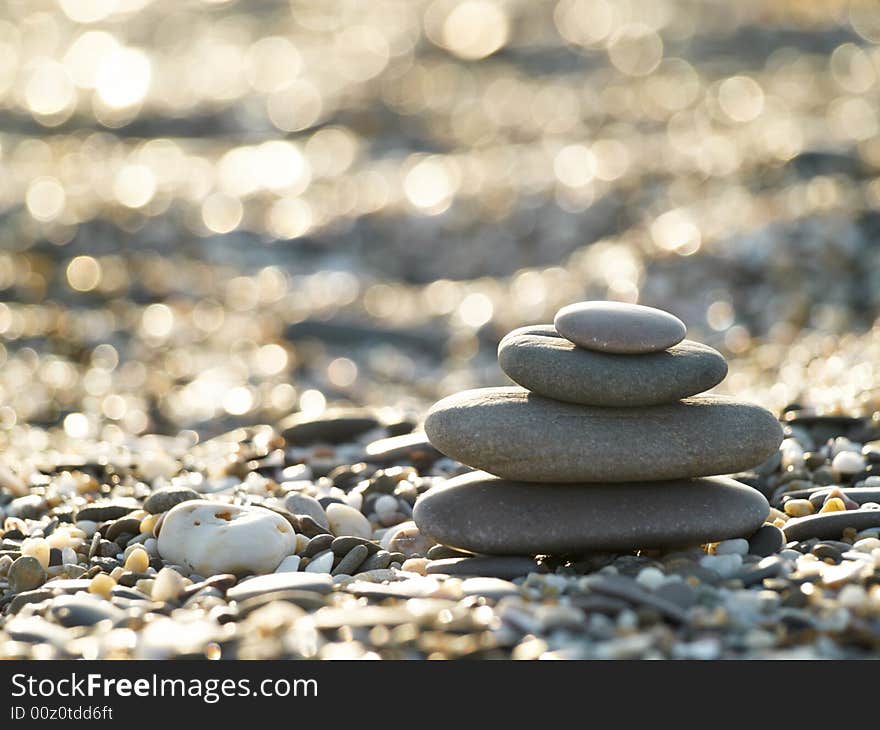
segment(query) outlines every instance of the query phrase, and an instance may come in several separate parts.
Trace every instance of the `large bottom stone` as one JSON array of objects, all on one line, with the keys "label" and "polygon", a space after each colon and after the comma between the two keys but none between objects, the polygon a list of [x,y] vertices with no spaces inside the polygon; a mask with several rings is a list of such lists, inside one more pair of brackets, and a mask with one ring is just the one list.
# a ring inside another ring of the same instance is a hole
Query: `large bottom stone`
[{"label": "large bottom stone", "polygon": [[421,531],[442,544],[478,553],[502,555],[564,554],[597,551],[627,551],[644,548],[681,547],[747,536],[761,527],[769,512],[768,502],[758,491],[725,477],[641,483],[609,483],[554,484],[508,481],[480,471],[458,477],[424,494],[415,505],[414,518]]}]

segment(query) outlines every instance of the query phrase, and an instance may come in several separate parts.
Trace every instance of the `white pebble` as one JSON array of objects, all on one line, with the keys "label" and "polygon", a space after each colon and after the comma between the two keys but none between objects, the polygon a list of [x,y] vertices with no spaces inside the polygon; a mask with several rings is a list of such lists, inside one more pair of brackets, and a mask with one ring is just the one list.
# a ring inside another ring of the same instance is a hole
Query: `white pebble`
[{"label": "white pebble", "polygon": [[853,584],[846,584],[840,591],[838,595],[838,603],[846,608],[857,610],[866,605],[867,601],[867,594],[865,590],[861,585]]},{"label": "white pebble", "polygon": [[328,573],[331,571],[334,559],[333,551],[327,550],[315,556],[305,568],[305,572],[318,573]]},{"label": "white pebble", "polygon": [[863,483],[863,486],[871,488],[875,488],[880,487],[880,476],[876,475],[871,475],[866,477]]},{"label": "white pebble", "polygon": [[860,552],[869,553],[876,549],[880,549],[880,539],[871,537],[856,541],[853,545],[853,549]]},{"label": "white pebble", "polygon": [[87,520],[80,520],[75,523],[76,527],[83,532],[86,538],[91,538],[97,530],[97,523],[93,521]]},{"label": "white pebble", "polygon": [[77,564],[77,557],[76,553],[74,549],[70,547],[63,547],[61,553],[62,564]]},{"label": "white pebble", "polygon": [[345,495],[344,501],[351,507],[359,511],[360,511],[363,505],[363,495],[359,492],[352,491]]},{"label": "white pebble", "polygon": [[795,438],[787,438],[780,444],[781,462],[783,467],[802,468],[804,465],[804,449]]},{"label": "white pebble", "polygon": [[366,517],[360,512],[347,504],[331,503],[325,508],[331,532],[336,536],[354,536],[366,539],[372,539],[372,528]]},{"label": "white pebble", "polygon": [[862,471],[865,467],[865,462],[864,458],[861,454],[851,451],[840,451],[834,458],[831,465],[833,470],[842,475],[851,475]]},{"label": "white pebble", "polygon": [[374,506],[375,511],[378,518],[383,521],[395,515],[398,509],[398,502],[392,495],[382,495],[375,501]]},{"label": "white pebble", "polygon": [[285,557],[276,569],[274,573],[297,572],[299,569],[301,559],[300,555],[290,555]]},{"label": "white pebble", "polygon": [[666,577],[662,571],[655,567],[649,566],[641,570],[636,578],[637,582],[646,588],[653,591],[665,583]]},{"label": "white pebble", "polygon": [[738,554],[728,554],[726,555],[707,555],[700,559],[700,565],[717,573],[723,578],[729,578],[736,574],[742,566],[742,557]]},{"label": "white pebble", "polygon": [[743,556],[748,554],[749,544],[747,540],[742,538],[735,538],[720,542],[716,547],[715,555],[739,555]]},{"label": "white pebble", "polygon": [[162,602],[176,599],[183,591],[186,585],[185,579],[176,571],[167,567],[163,567],[157,574],[152,586],[151,599]]},{"label": "white pebble", "polygon": [[162,524],[158,540],[158,550],[163,559],[182,566],[189,571],[208,576],[224,573],[269,573],[275,570],[284,557],[292,553],[296,544],[296,534],[288,522],[281,515],[265,509],[217,503],[204,500],[191,500],[177,505],[168,512]]}]

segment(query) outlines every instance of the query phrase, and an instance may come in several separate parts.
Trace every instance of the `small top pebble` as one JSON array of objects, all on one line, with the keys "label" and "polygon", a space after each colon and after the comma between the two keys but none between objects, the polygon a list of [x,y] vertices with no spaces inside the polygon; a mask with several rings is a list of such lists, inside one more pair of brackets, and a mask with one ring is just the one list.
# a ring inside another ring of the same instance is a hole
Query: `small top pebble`
[{"label": "small top pebble", "polygon": [[568,305],[560,309],[555,316],[554,325],[560,334],[575,344],[587,349],[618,354],[636,354],[662,351],[682,341],[687,333],[683,322],[670,313],[657,309],[640,305],[607,301],[588,301]]}]

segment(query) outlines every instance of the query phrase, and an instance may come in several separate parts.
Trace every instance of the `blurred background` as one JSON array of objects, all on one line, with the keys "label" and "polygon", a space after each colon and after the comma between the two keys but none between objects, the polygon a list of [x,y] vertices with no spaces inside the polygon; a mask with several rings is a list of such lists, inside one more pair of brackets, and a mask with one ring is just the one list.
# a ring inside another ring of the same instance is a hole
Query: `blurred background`
[{"label": "blurred background", "polygon": [[111,442],[146,433],[211,435],[237,424],[272,422],[293,411],[318,412],[337,401],[392,406],[418,414],[435,398],[461,388],[505,382],[494,358],[497,342],[511,327],[550,321],[559,305],[585,298],[607,298],[665,307],[733,361],[722,388],[779,409],[795,401],[824,413],[870,414],[877,408],[880,278],[880,6],[874,1],[506,0],[238,0],[4,0],[0,13],[0,430],[25,434],[38,448],[45,427]]}]

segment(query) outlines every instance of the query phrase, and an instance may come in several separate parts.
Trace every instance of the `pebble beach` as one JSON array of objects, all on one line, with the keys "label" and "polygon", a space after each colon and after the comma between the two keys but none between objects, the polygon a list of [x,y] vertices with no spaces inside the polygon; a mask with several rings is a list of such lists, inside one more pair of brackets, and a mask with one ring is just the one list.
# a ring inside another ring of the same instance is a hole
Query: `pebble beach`
[{"label": "pebble beach", "polygon": [[[124,0],[97,3],[9,2],[0,18],[0,659],[865,659],[880,652],[880,261],[875,253],[880,205],[880,12],[863,2],[639,3],[607,0],[327,3],[269,1],[260,3]],[[578,302],[595,302],[609,320],[579,320]]]}]

